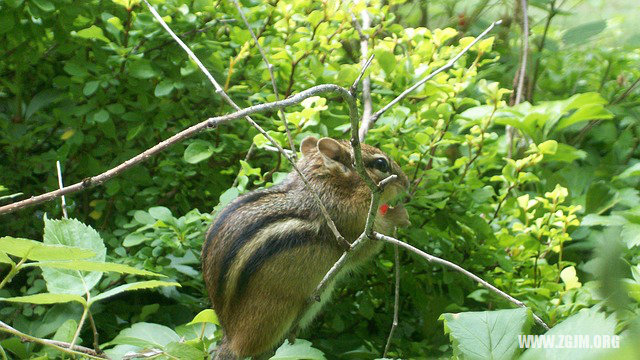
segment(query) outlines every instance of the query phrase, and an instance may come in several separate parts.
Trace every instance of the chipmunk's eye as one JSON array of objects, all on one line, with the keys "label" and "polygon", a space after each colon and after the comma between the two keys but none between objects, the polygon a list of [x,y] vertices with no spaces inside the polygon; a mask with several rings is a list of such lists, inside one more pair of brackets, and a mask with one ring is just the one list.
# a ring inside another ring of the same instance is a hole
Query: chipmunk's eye
[{"label": "chipmunk's eye", "polygon": [[381,158],[377,158],[371,162],[371,167],[372,167],[384,173],[388,173],[390,169],[389,170],[389,165],[386,159],[379,157]]}]

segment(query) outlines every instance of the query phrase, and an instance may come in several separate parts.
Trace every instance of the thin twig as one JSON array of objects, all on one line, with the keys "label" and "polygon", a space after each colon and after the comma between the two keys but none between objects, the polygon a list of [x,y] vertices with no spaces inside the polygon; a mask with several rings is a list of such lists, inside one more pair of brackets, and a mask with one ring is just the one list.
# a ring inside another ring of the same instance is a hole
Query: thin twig
[{"label": "thin twig", "polygon": [[[59,159],[56,161],[57,173],[59,189],[61,189],[64,187],[63,184],[61,168]],[[68,216],[66,208],[66,203],[64,195],[62,195],[61,198],[61,205],[64,219],[68,218]]]},{"label": "thin twig", "polygon": [[[524,82],[526,75],[526,73],[529,45],[529,35],[528,8],[527,0],[521,0],[520,5],[523,19],[522,28],[523,35],[522,42],[522,54],[520,62],[520,67],[517,72],[517,80],[514,103],[512,105],[519,105],[523,96]],[[518,131],[515,127],[508,125],[506,130],[507,136],[507,158],[512,158],[513,142]]]},{"label": "thin twig", "polygon": [[95,322],[92,315],[91,310],[88,310],[88,317],[90,325],[92,330],[93,336],[93,346],[97,353],[101,353],[100,345],[99,340],[99,336]]},{"label": "thin twig", "polygon": [[[349,244],[340,233],[316,191],[311,186],[305,175],[298,168],[294,159],[286,153],[276,140],[272,137],[248,115],[244,117],[248,123],[256,129],[277,148],[290,163],[292,167],[298,174],[313,197],[330,229],[338,242],[346,248]],[[179,44],[207,77],[215,88],[217,94],[236,110],[240,111],[241,109],[228,95],[197,57],[189,48],[186,44],[179,39],[162,18],[153,6],[146,0],[144,1],[151,13],[162,26]],[[345,91],[342,93],[343,99],[349,103],[350,116],[357,118],[357,109],[355,106],[355,101],[349,92],[342,88],[339,88]]]},{"label": "thin twig", "polygon": [[[370,62],[371,62],[373,55],[367,59],[369,50],[369,37],[365,32],[371,27],[371,18],[367,10],[365,9],[361,11],[362,26],[351,11],[352,22],[360,37],[360,48],[363,67],[363,71],[360,76],[361,77]],[[361,142],[365,139],[367,133],[372,124],[371,119],[372,108],[371,87],[371,83],[370,76],[365,76],[362,82],[363,86],[362,93],[362,103],[363,109],[362,113],[361,126],[359,132],[359,138]]]},{"label": "thin twig", "polygon": [[549,15],[546,20],[542,36],[537,48],[538,55],[534,64],[532,80],[529,84],[528,98],[531,103],[534,101],[533,96],[536,89],[536,85],[539,75],[539,67],[541,62],[542,56],[542,52],[544,48],[549,28],[552,20],[558,13],[557,9],[559,9],[563,4],[562,2],[556,9],[555,5],[557,0],[552,0],[550,4]]},{"label": "thin twig", "polygon": [[192,126],[178,133],[114,167],[96,176],[86,178],[79,182],[69,186],[6,205],[0,207],[0,215],[10,213],[20,209],[36,205],[56,199],[63,195],[67,195],[100,185],[106,181],[119,175],[130,168],[143,162],[171,146],[194,136],[203,131],[231,121],[239,119],[251,114],[268,111],[276,110],[280,108],[298,104],[305,99],[323,93],[335,93],[349,96],[348,90],[333,84],[324,84],[310,88],[281,101],[255,105],[230,114],[210,118]]},{"label": "thin twig", "polygon": [[521,67],[520,65],[518,80],[515,97],[515,105],[517,105],[521,102],[524,85],[524,81],[526,73],[527,63],[529,44],[529,27],[527,7],[527,0],[521,0],[521,4],[523,20],[523,29],[522,50]]},{"label": "thin twig", "polygon": [[11,334],[19,338],[23,341],[37,343],[54,348],[60,351],[68,354],[91,358],[92,359],[107,359],[106,356],[98,354],[92,349],[77,345],[73,345],[64,342],[53,340],[38,338],[22,332],[10,326],[2,321],[0,321],[0,331]]},{"label": "thin twig", "polygon": [[[276,101],[280,101],[280,98],[273,70],[273,66],[268,60],[265,52],[258,40],[258,38],[255,34],[241,9],[240,5],[238,0],[233,0],[234,3],[242,19],[249,31],[254,40],[255,43],[258,48],[263,60],[267,67],[270,77]],[[284,110],[281,107],[280,112],[283,122],[289,143],[292,153],[291,158],[296,159],[297,158],[296,149],[288,124]]]},{"label": "thin twig", "polygon": [[502,19],[494,22],[456,55],[443,66],[439,68],[422,79],[404,91],[394,99],[382,108],[372,115],[371,123],[375,123],[379,117],[397,103],[406,97],[410,93],[417,88],[440,73],[447,70],[453,66],[460,57],[464,54],[487,34],[497,25],[502,24]]},{"label": "thin twig", "polygon": [[[250,146],[249,150],[248,150],[244,160],[246,162],[248,162],[256,148],[256,146],[254,142],[252,142]],[[240,171],[234,180],[232,187],[236,187],[238,184],[240,178],[239,173],[240,175]]]},{"label": "thin twig", "polygon": [[[521,301],[504,292],[476,275],[454,263],[429,254],[411,245],[391,237],[378,233],[374,233],[376,239],[388,242],[402,247],[409,250],[418,255],[419,255],[431,263],[436,263],[457,271],[472,279],[496,294],[519,307],[526,308],[528,307]],[[535,314],[532,313],[534,320],[540,325],[547,330],[551,328],[540,318]]]},{"label": "thin twig", "polygon": [[[400,297],[399,299],[400,281],[400,269],[399,246],[396,244],[394,244],[394,251],[395,273],[394,305],[393,319],[392,324],[385,347],[383,354],[383,358],[386,358],[393,336],[398,324],[399,305]],[[396,236],[395,232],[393,236]]]},{"label": "thin twig", "polygon": [[619,103],[627,97],[640,83],[640,77],[637,78],[626,90],[626,91],[617,98],[611,102],[610,101],[610,105],[614,105]]}]

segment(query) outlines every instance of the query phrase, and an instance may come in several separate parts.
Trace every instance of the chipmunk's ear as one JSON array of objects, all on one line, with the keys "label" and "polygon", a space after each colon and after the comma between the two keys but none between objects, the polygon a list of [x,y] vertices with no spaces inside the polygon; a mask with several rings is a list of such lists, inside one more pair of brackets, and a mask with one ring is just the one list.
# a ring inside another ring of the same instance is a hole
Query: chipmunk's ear
[{"label": "chipmunk's ear", "polygon": [[350,151],[337,141],[331,138],[324,137],[317,141],[317,146],[318,150],[322,157],[326,166],[330,168],[338,168],[345,173],[347,172],[351,162]]},{"label": "chipmunk's ear", "polygon": [[303,157],[307,157],[309,156],[311,151],[316,148],[318,141],[317,137],[309,136],[302,140],[300,147],[300,149],[303,155]]}]

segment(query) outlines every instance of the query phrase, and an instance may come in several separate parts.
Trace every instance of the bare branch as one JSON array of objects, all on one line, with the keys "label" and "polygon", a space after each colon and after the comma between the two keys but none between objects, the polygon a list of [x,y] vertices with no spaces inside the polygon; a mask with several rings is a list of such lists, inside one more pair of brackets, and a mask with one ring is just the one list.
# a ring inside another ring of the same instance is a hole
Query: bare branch
[{"label": "bare branch", "polygon": [[[368,66],[372,59],[373,55],[367,60],[365,61],[368,55],[369,49],[369,36],[363,32],[370,28],[371,24],[371,19],[369,14],[366,9],[361,11],[362,25],[361,27],[354,14],[351,12],[352,21],[360,36],[360,47],[363,66],[363,70],[356,83],[360,81],[360,78]],[[359,137],[360,141],[364,141],[367,133],[372,124],[371,112],[373,108],[371,94],[371,84],[370,75],[363,78],[362,102],[363,110],[361,122],[361,126],[359,132]],[[355,95],[355,87],[351,93]]]},{"label": "bare branch", "polygon": [[[406,243],[391,237],[377,233],[373,233],[376,239],[388,242],[405,248],[418,255],[419,255],[431,263],[437,263],[461,273],[475,281],[510,302],[518,306],[518,307],[527,308],[525,304],[497,288],[481,278],[456,264],[451,262],[429,254]],[[550,330],[549,326],[536,315],[532,313],[535,321],[540,325],[547,330]]]},{"label": "bare branch", "polygon": [[397,244],[395,244],[394,247],[395,276],[394,304],[394,308],[392,325],[390,330],[383,354],[383,358],[386,358],[395,330],[398,324],[399,305],[400,275],[400,269],[399,248]]},{"label": "bare branch", "polygon": [[74,193],[100,185],[136,165],[145,161],[175,144],[185,140],[205,130],[255,113],[275,110],[300,103],[304,99],[323,93],[337,93],[346,96],[350,96],[347,90],[337,85],[331,84],[324,84],[313,87],[280,101],[255,105],[230,114],[210,118],[192,126],[178,133],[124,162],[98,175],[86,178],[79,182],[69,186],[0,207],[0,215],[10,213],[21,209],[53,200],[65,195]]},{"label": "bare branch", "polygon": [[[370,65],[375,55],[373,53],[363,64],[362,68],[360,73],[350,88],[349,91],[354,97],[358,84],[362,78],[367,69]],[[369,77],[365,77],[365,79],[367,78]]]},{"label": "bare branch", "polygon": [[0,322],[0,331],[11,334],[19,338],[23,341],[33,342],[52,347],[62,352],[73,355],[77,355],[83,357],[87,357],[93,359],[107,359],[107,357],[97,353],[92,349],[77,345],[73,345],[64,342],[53,340],[39,338],[23,333],[16,329],[1,321]]},{"label": "bare branch", "polygon": [[420,86],[440,73],[447,70],[452,67],[459,58],[463,55],[474,45],[493,29],[497,25],[502,24],[502,19],[494,22],[480,34],[469,44],[464,48],[446,64],[428,75],[404,91],[394,99],[371,116],[371,122],[374,123],[381,115],[407,96],[407,95]]},{"label": "bare branch", "polygon": [[[63,184],[61,168],[59,159],[56,161],[57,175],[58,179],[59,189],[61,189],[64,187]],[[61,198],[61,205],[64,219],[68,218],[68,216],[66,208],[66,203],[64,195],[62,195]]]},{"label": "bare branch", "polygon": [[521,0],[521,7],[523,19],[523,28],[522,51],[522,56],[521,60],[515,97],[515,106],[521,102],[525,76],[526,74],[527,62],[529,46],[529,27],[527,5],[528,7],[527,0]]},{"label": "bare branch", "polygon": [[[529,46],[529,27],[527,6],[527,0],[520,0],[520,6],[523,18],[522,27],[523,38],[522,39],[522,52],[519,70],[518,68],[514,82],[515,92],[512,105],[518,105],[521,101],[523,97],[524,81],[526,76],[526,72]],[[507,146],[507,158],[512,158],[513,143],[519,131],[514,127],[508,124],[506,128]]]},{"label": "bare branch", "polygon": [[[267,60],[266,54],[264,50],[260,44],[257,37],[248,22],[243,12],[242,11],[238,0],[233,0],[236,8],[254,40],[255,43],[258,48],[263,60],[267,67],[270,77],[276,101],[280,101],[280,98],[273,70],[273,65]],[[291,156],[294,160],[297,158],[295,145],[290,131],[284,110],[281,107],[280,112],[288,139],[291,150],[292,151]]]}]

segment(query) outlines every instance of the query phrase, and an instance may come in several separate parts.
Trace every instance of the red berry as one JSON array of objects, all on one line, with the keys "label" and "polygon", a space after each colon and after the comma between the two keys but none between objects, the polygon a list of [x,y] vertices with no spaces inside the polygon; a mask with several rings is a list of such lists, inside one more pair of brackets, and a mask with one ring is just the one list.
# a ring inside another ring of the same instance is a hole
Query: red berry
[{"label": "red berry", "polygon": [[381,204],[383,205],[380,205],[379,210],[381,214],[381,215],[385,215],[389,208],[389,205],[385,204]]}]

